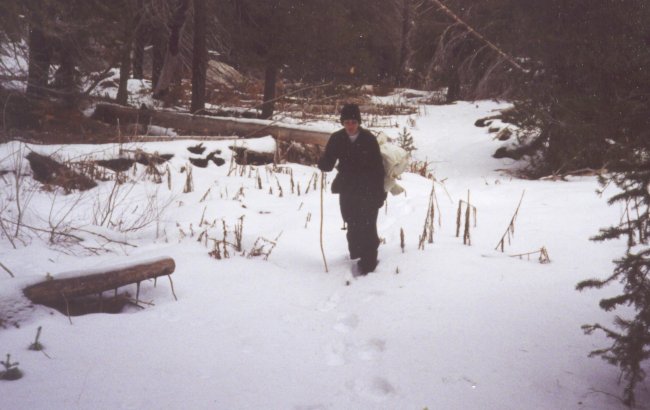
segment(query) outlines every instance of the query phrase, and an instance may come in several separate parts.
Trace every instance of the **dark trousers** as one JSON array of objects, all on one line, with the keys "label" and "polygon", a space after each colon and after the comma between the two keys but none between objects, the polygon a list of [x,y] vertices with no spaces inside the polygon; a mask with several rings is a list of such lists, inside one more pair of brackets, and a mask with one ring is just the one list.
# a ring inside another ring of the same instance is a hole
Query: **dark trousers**
[{"label": "dark trousers", "polygon": [[346,235],[351,259],[361,258],[360,264],[372,271],[377,262],[377,251],[379,244],[377,229],[378,208],[376,202],[369,198],[351,193],[340,193],[340,207],[342,216],[347,225],[347,233]]}]

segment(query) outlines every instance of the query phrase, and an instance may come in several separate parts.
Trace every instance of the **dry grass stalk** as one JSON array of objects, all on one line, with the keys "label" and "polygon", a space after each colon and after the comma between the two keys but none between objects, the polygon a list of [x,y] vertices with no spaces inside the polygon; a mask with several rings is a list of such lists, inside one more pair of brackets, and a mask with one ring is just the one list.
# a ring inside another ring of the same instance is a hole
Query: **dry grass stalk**
[{"label": "dry grass stalk", "polygon": [[470,208],[472,207],[470,201],[470,191],[468,190],[467,202],[466,206],[465,219],[463,239],[463,244],[472,246],[471,245],[470,226],[471,212]]},{"label": "dry grass stalk", "polygon": [[405,237],[403,228],[400,228],[400,245],[402,253],[406,252],[405,251]]},{"label": "dry grass stalk", "polygon": [[223,232],[223,237],[222,241],[223,249],[223,257],[225,258],[229,258],[229,254],[227,248],[227,234],[228,236],[227,226],[225,220],[222,220]]},{"label": "dry grass stalk", "polygon": [[514,234],[515,230],[515,221],[518,215],[519,210],[525,194],[525,189],[522,193],[521,197],[515,211],[507,228],[500,240],[496,245],[495,250],[501,250],[501,252],[504,252],[506,239],[509,245]]},{"label": "dry grass stalk", "polygon": [[279,193],[279,195],[278,195],[280,198],[283,197],[283,190],[279,180],[276,175],[275,177]]},{"label": "dry grass stalk", "polygon": [[192,168],[191,164],[187,164],[184,168],[186,173],[186,179],[183,191],[183,193],[186,193],[193,192],[194,188],[193,183]]},{"label": "dry grass stalk", "polygon": [[314,189],[316,189],[315,184],[313,184],[313,182],[318,180],[318,173],[314,172],[308,182],[306,186],[307,186],[306,191],[305,189],[305,194],[309,193],[311,187],[314,185]]},{"label": "dry grass stalk", "polygon": [[527,260],[530,260],[530,256],[532,255],[539,254],[538,258],[538,262],[542,264],[546,264],[551,262],[551,261],[546,248],[543,245],[539,250],[520,254],[514,255],[510,255],[510,257],[519,257],[519,259],[523,259],[523,257],[527,257]]},{"label": "dry grass stalk", "polygon": [[205,238],[205,246],[207,246],[207,238],[208,234],[207,229],[204,229],[199,235],[198,239],[197,237],[197,242],[201,243]]},{"label": "dry grass stalk", "polygon": [[218,260],[222,260],[222,256],[220,248],[220,241],[219,241],[215,239],[209,239],[214,242],[213,249],[213,250],[208,253],[209,255],[210,256]]},{"label": "dry grass stalk", "polygon": [[231,176],[231,174],[237,170],[237,165],[235,161],[234,156],[231,156],[231,160],[229,165],[229,169],[227,175],[227,176]]},{"label": "dry grass stalk", "polygon": [[209,194],[211,190],[211,188],[208,188],[208,189],[201,198],[199,202],[200,203],[204,202]]},{"label": "dry grass stalk", "polygon": [[152,161],[147,164],[145,171],[145,174],[151,176],[153,182],[157,184],[162,183],[162,174],[155,163]]},{"label": "dry grass stalk", "polygon": [[471,219],[470,217],[472,213],[474,217],[474,227],[478,226],[477,225],[477,210],[474,206],[469,203],[469,190],[468,192],[468,201],[459,200],[458,205],[456,219],[456,237],[460,237],[460,230],[462,222],[463,209],[463,205],[465,205],[465,213],[464,236],[464,243],[470,239],[469,236],[470,235],[469,228]]},{"label": "dry grass stalk", "polygon": [[251,250],[248,255],[248,258],[259,256],[264,256],[264,260],[268,260],[268,258],[278,242],[279,237],[283,234],[281,232],[274,240],[270,240],[262,237],[258,237],[255,242]]},{"label": "dry grass stalk", "polygon": [[183,229],[181,227],[179,223],[178,222],[176,223],[178,230],[179,228],[179,241],[181,240],[187,236]]},{"label": "dry grass stalk", "polygon": [[242,252],[243,225],[244,215],[243,215],[238,218],[238,222],[235,225],[234,230],[235,242],[234,247],[237,252]]},{"label": "dry grass stalk", "polygon": [[169,190],[171,191],[172,189],[172,184],[171,171],[169,165],[166,166],[167,185]]},{"label": "dry grass stalk", "polygon": [[236,194],[233,198],[233,201],[240,201],[241,199],[245,197],[244,188],[243,186],[240,186],[240,188]]},{"label": "dry grass stalk", "polygon": [[433,243],[433,235],[435,231],[435,222],[435,210],[437,203],[437,199],[435,191],[435,181],[432,185],[432,189],[430,193],[428,207],[422,233],[419,238],[418,249],[423,250],[425,241],[429,243]]},{"label": "dry grass stalk", "polygon": [[426,160],[424,161],[412,161],[409,165],[409,172],[412,173],[420,175],[426,178],[429,174],[429,169],[430,163]]},{"label": "dry grass stalk", "polygon": [[307,228],[308,224],[311,220],[311,216],[312,216],[311,212],[308,212],[307,217],[306,216],[305,228]]},{"label": "dry grass stalk", "polygon": [[544,247],[540,248],[540,255],[538,259],[540,263],[544,264],[546,263],[550,263],[551,261],[547,251],[545,247],[543,246]]}]

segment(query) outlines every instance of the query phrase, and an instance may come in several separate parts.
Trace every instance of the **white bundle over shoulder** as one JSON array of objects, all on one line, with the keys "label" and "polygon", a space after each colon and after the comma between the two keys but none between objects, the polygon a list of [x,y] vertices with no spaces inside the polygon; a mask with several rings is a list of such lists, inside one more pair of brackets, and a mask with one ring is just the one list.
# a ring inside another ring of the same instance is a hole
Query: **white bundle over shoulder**
[{"label": "white bundle over shoulder", "polygon": [[377,140],[379,144],[380,150],[382,156],[385,173],[384,184],[384,190],[391,193],[393,195],[397,195],[404,192],[404,188],[399,185],[396,181],[404,171],[408,168],[410,160],[410,156],[408,152],[402,148],[389,142],[388,136],[382,132],[377,133]]}]

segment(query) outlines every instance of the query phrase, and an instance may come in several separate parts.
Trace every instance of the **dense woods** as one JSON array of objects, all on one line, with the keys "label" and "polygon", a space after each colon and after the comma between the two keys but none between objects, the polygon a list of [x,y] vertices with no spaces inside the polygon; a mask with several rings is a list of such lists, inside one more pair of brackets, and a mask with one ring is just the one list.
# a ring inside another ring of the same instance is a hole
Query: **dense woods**
[{"label": "dense woods", "polygon": [[[458,100],[501,99],[514,103],[503,119],[517,126],[518,146],[504,155],[528,161],[527,177],[567,174],[585,168],[605,171],[624,192],[612,201],[623,201],[633,219],[604,231],[599,240],[628,236],[630,246],[610,280],[583,282],[579,288],[599,287],[615,279],[626,284],[626,295],[602,305],[607,310],[620,303],[632,305],[639,314],[634,319],[617,321],[620,333],[595,324],[587,330],[604,330],[614,342],[613,348],[595,352],[620,367],[628,383],[624,401],[634,405],[634,387],[645,377],[639,365],[650,356],[649,281],[648,165],[650,142],[650,6],[646,0],[548,0],[540,3],[509,0],[356,0],[114,0],[3,0],[0,4],[0,97],[3,140],[11,137],[13,129],[39,129],[53,114],[83,110],[99,85],[119,74],[114,103],[129,105],[128,79],[148,79],[154,97],[168,106],[179,106],[192,113],[205,113],[207,103],[216,106],[231,104],[233,96],[245,91],[254,97],[253,111],[260,118],[273,119],[276,104],[292,89],[316,89],[327,105],[341,98],[340,89],[370,84],[383,88],[404,87],[444,91],[447,104]],[[236,85],[209,80],[222,75],[226,68],[242,73]],[[47,103],[63,108],[49,109]]]},{"label": "dense woods", "polygon": [[[649,73],[644,69],[650,61],[649,9],[643,0],[554,1],[530,4],[509,0],[490,0],[485,2],[418,0],[345,1],[241,0],[208,1],[194,0],[123,0],[109,4],[98,1],[33,0],[25,2],[8,0],[0,5],[1,38],[3,95],[16,90],[8,80],[27,78],[26,95],[32,98],[48,98],[76,107],[116,68],[120,72],[116,103],[128,104],[128,78],[149,78],[154,95],[168,104],[184,104],[191,113],[203,110],[206,102],[219,105],[230,92],[208,82],[216,62],[231,65],[251,81],[240,86],[259,93],[258,116],[271,119],[275,104],[290,87],[331,83],[330,92],[336,93],[336,86],[368,84],[446,90],[448,102],[501,97],[516,103],[508,119],[519,126],[520,149],[511,156],[529,155],[533,177],[585,168],[602,169],[624,145],[647,140]],[[23,64],[8,65],[6,61],[15,55]]]}]

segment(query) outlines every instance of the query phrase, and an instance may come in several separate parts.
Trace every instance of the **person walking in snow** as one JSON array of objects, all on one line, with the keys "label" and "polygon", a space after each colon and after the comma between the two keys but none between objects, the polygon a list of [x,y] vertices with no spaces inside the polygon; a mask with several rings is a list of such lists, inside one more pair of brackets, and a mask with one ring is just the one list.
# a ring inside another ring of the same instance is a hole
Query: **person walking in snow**
[{"label": "person walking in snow", "polygon": [[340,121],[344,128],[332,134],[318,163],[318,167],[325,172],[331,171],[338,160],[337,175],[332,183],[332,192],[339,194],[340,211],[347,228],[346,236],[351,260],[359,259],[358,264],[359,274],[364,275],[375,270],[377,263],[377,253],[379,242],[376,225],[378,213],[386,198],[384,187],[384,169],[379,146],[375,136],[369,131],[361,127],[361,117],[358,104],[346,104],[341,108]]}]

